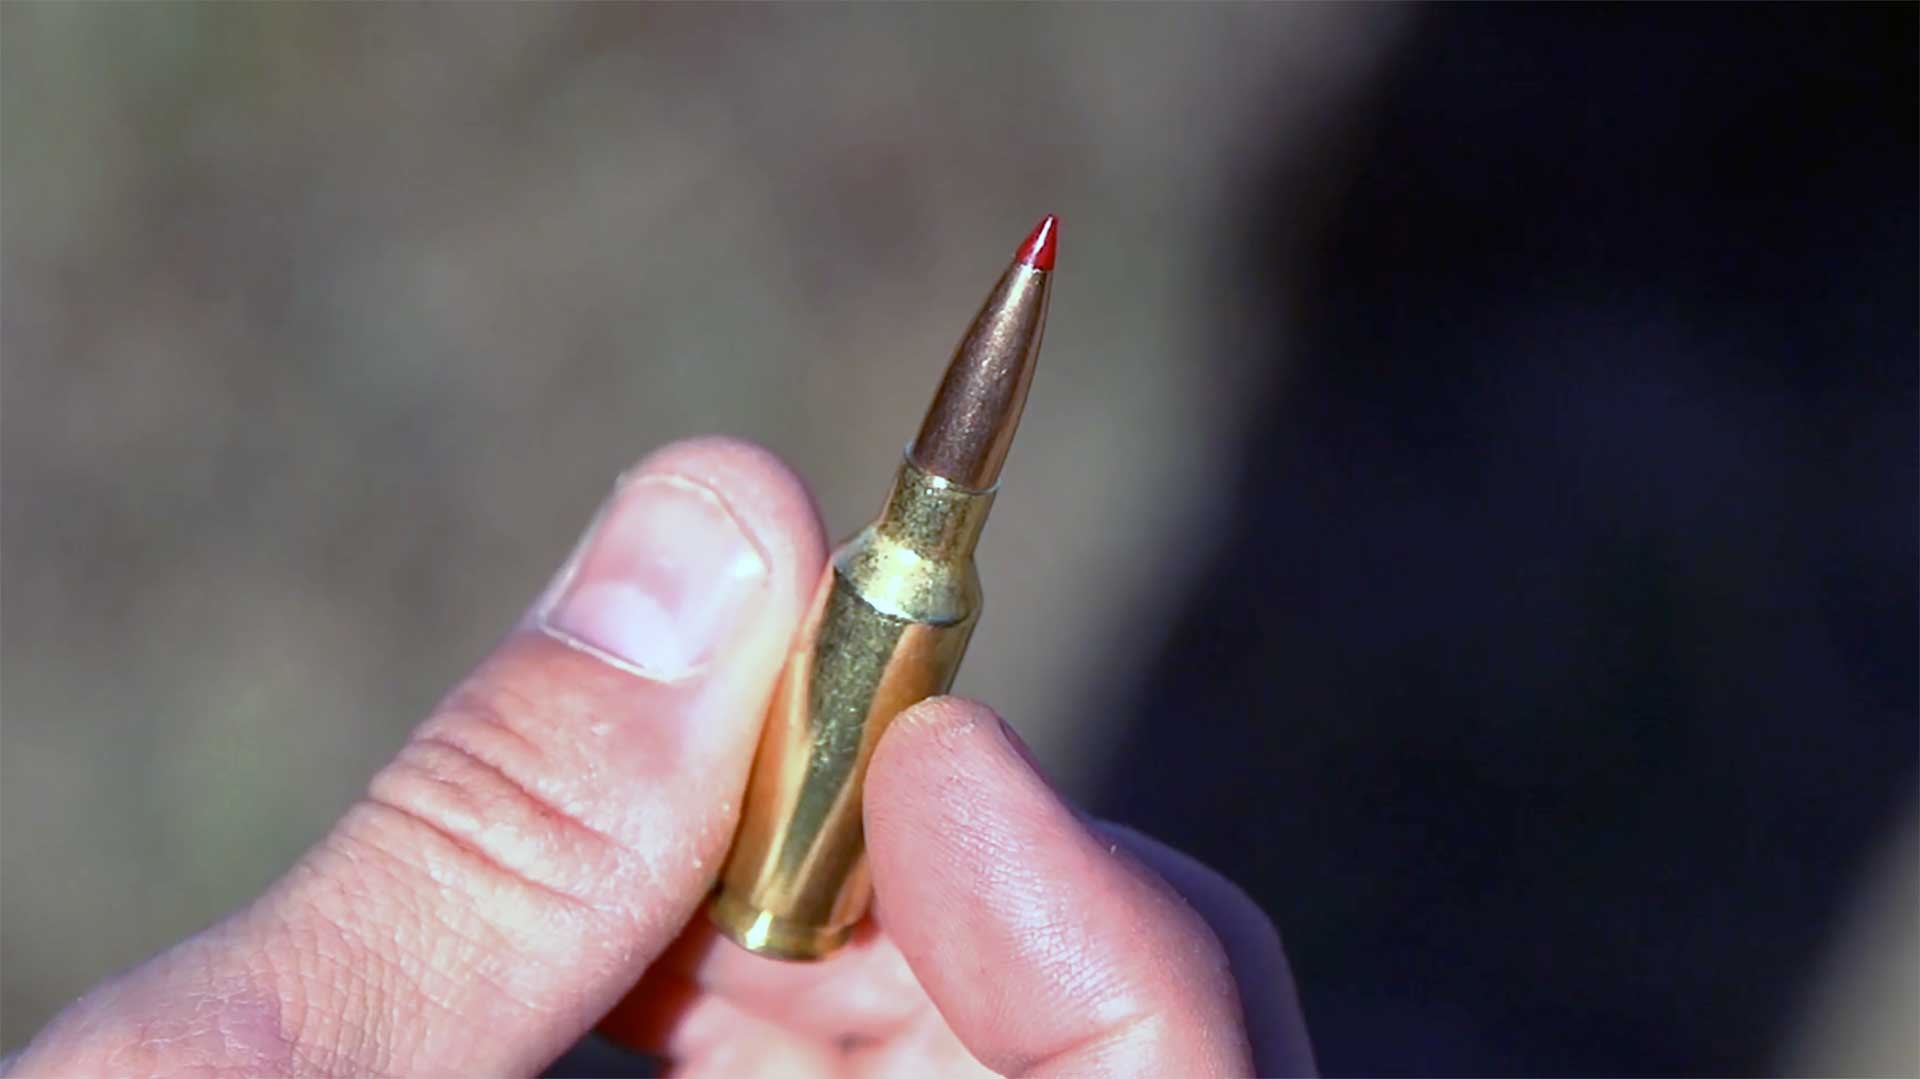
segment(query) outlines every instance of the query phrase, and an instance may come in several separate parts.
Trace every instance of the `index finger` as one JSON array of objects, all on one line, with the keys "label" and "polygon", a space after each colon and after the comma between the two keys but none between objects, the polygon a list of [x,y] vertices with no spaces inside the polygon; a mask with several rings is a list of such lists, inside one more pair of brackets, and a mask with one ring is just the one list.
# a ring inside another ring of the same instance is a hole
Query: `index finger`
[{"label": "index finger", "polygon": [[876,751],[866,790],[866,824],[879,915],[934,1003],[970,1052],[993,1070],[1010,1075],[1233,1075],[1253,1072],[1241,1001],[1226,953],[1210,927],[1175,890],[1093,828],[1052,790],[996,715],[978,704],[946,697],[916,705],[893,723]]}]

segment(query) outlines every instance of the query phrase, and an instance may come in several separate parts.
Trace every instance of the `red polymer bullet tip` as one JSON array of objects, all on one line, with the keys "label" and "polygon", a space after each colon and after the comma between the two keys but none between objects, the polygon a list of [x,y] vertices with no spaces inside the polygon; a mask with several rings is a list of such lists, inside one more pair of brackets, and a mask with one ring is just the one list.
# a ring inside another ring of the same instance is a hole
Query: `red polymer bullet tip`
[{"label": "red polymer bullet tip", "polygon": [[1051,271],[1054,265],[1056,249],[1058,225],[1056,217],[1049,213],[1039,223],[1016,252],[1015,260],[1020,264],[1044,271]]}]

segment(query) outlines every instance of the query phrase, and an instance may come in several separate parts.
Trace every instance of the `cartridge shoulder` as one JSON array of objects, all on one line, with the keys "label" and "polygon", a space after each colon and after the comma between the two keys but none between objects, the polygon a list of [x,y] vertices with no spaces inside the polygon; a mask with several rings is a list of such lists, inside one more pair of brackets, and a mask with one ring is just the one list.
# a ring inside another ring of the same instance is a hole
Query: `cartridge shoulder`
[{"label": "cartridge shoulder", "polygon": [[971,621],[978,613],[982,597],[978,572],[970,552],[948,557],[930,555],[871,526],[851,538],[835,552],[833,562],[838,585],[847,589],[878,613],[898,620],[939,625],[952,625]]}]

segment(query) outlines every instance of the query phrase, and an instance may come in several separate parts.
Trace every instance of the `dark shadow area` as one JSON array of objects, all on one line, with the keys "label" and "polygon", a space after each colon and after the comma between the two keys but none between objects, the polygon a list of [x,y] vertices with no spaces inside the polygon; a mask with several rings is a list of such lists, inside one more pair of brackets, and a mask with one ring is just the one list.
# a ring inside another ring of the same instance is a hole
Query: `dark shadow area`
[{"label": "dark shadow area", "polygon": [[1916,23],[1912,6],[1838,8],[1433,8],[1406,44],[1311,257],[1306,292],[1281,295],[1281,266],[1298,249],[1284,205],[1253,236],[1250,296],[1300,311],[1308,332],[1245,443],[1231,530],[1145,683],[1102,811],[1192,850],[1247,885],[1285,932],[1324,1069],[1335,1074],[1755,1074],[1767,1069],[1861,864],[1911,798],[1916,776],[1916,262]]}]

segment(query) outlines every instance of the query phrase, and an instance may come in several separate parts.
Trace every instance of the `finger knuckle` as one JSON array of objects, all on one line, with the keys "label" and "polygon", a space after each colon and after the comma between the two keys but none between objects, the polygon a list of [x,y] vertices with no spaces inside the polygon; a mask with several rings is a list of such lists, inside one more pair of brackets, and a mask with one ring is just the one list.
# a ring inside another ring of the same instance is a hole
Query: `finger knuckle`
[{"label": "finger knuckle", "polygon": [[367,801],[391,820],[390,846],[434,859],[436,875],[444,876],[445,862],[458,863],[492,881],[507,880],[576,906],[599,910],[607,881],[617,881],[630,872],[619,845],[582,820],[581,808],[560,795],[548,777],[540,752],[480,699],[468,697],[419,732],[371,784]]}]

